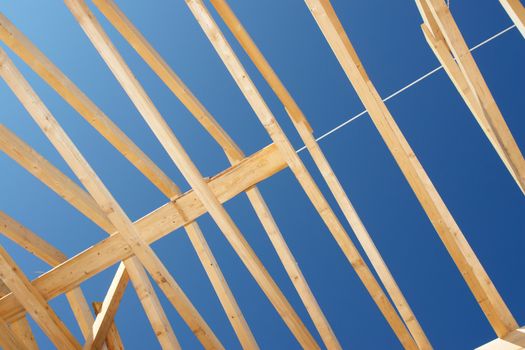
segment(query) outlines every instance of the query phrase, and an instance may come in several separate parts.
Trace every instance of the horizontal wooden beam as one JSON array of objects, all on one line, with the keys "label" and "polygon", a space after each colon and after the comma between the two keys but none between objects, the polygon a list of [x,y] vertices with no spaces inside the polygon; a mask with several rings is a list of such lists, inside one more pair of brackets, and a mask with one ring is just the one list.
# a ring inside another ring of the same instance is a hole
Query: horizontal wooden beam
[{"label": "horizontal wooden beam", "polygon": [[[34,280],[33,283],[46,299],[51,299],[70,290],[99,272],[132,255],[131,251],[122,238],[120,232],[115,232],[110,236]],[[286,165],[281,156],[274,145],[270,145],[239,163],[210,178],[208,184],[213,192],[222,203],[227,201],[284,169]],[[194,192],[192,189],[135,222],[135,226],[148,243],[152,243],[203,215],[206,211]],[[9,321],[22,316],[23,309],[11,293],[0,299],[0,313]]]},{"label": "horizontal wooden beam", "polygon": [[351,83],[367,110],[373,122],[399,166],[437,232],[488,319],[498,334],[502,334],[516,329],[516,322],[454,219],[392,116],[370,80],[330,2],[326,0],[304,0]]}]

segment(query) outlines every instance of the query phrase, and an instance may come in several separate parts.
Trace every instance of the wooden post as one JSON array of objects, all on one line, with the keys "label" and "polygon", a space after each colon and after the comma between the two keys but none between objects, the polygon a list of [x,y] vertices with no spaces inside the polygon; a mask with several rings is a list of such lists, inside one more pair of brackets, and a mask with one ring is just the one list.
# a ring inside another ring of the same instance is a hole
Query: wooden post
[{"label": "wooden post", "polygon": [[14,335],[27,350],[37,350],[39,349],[33,334],[32,330],[28,321],[27,317],[23,317],[18,320],[10,324],[9,326]]},{"label": "wooden post", "polygon": [[82,0],[65,0],[66,4],[77,20],[82,28],[150,127],[190,185],[195,191],[198,197],[261,287],[299,342],[306,347],[319,348],[315,341],[274,281],[247,242],[229,215],[215,196],[186,152],[120,55],[107,35]]},{"label": "wooden post", "polygon": [[[108,218],[119,231],[129,247],[144,266],[149,271],[153,278],[193,331],[204,346],[209,349],[222,349],[222,346],[211,330],[149,245],[144,241],[128,217],[66,134],[52,115],[4,52],[0,50],[0,74],[34,119],[95,200],[106,214]],[[132,259],[127,265],[130,270],[134,268],[134,263]],[[133,274],[128,270],[132,279]]]},{"label": "wooden post", "polygon": [[313,16],[327,40],[357,93],[368,111],[372,120],[405,176],[443,242],[496,332],[501,335],[517,328],[516,322],[449,211],[399,128],[368,77],[365,70],[349,40],[336,14],[328,0],[305,0]]}]

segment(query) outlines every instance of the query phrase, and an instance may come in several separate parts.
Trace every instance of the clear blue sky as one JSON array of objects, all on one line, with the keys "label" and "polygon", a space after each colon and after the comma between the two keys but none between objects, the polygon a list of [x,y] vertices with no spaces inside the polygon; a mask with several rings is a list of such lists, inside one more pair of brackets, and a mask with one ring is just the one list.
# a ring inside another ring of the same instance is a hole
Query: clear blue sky
[{"label": "clear blue sky", "polygon": [[[361,217],[436,349],[471,349],[496,337],[370,120],[366,114],[320,143]],[[445,73],[441,71],[386,103],[520,325],[525,323],[523,252],[525,244],[525,200]],[[288,169],[261,184],[260,188],[327,317],[345,349],[395,349],[402,348]],[[364,109],[302,0],[230,1],[231,5],[306,114],[318,137]],[[135,1],[117,1],[120,6],[248,155],[271,142],[182,0]],[[61,1],[0,0],[1,11],[9,18],[185,190],[189,188],[73,18]],[[413,0],[332,1],[378,92],[385,97],[439,65],[420,31],[421,20]],[[105,234],[5,155],[0,153],[0,208],[71,256],[103,238]],[[34,73],[12,54],[11,56],[134,221],[166,202],[165,198]],[[521,149],[525,151],[525,65],[525,42],[515,28],[474,52],[474,56]],[[263,349],[295,349],[299,346],[208,215],[198,219],[260,345]],[[204,175],[211,176],[229,165],[222,153],[179,102],[98,12],[94,12]],[[152,245],[228,350],[241,348],[184,231],[179,230]],[[226,203],[226,207],[315,337],[321,341],[244,194]],[[451,10],[470,47],[513,24],[496,0],[451,1]],[[0,83],[0,120],[67,174],[74,176],[4,83]],[[158,344],[132,288],[128,288],[115,320],[128,349],[156,349]],[[296,148],[303,146],[280,104],[236,44],[235,48]],[[0,239],[31,279],[50,268],[4,238]],[[165,309],[183,348],[198,349],[200,345],[159,290]],[[81,285],[89,300],[102,300],[114,272],[115,266]],[[50,303],[80,339],[80,332],[63,296]],[[308,155],[303,151],[302,157],[330,201],[334,203]],[[36,326],[32,327],[43,349],[54,348]]]}]

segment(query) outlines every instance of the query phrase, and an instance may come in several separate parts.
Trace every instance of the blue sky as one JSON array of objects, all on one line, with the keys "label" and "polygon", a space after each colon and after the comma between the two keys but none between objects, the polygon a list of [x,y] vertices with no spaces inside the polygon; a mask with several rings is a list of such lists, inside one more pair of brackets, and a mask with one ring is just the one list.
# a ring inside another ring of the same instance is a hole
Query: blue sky
[{"label": "blue sky", "polygon": [[[494,334],[367,114],[319,142],[431,341],[436,349],[471,349],[495,338]],[[525,245],[525,202],[520,191],[442,69],[386,103],[394,117],[520,325],[524,324],[522,253]],[[330,323],[344,348],[363,349],[402,348],[289,170],[285,170],[260,184],[260,189]],[[247,1],[231,0],[230,4],[309,119],[318,137],[364,109],[302,0]],[[182,0],[132,1],[117,3],[248,155],[271,142]],[[0,9],[118,125],[184,190],[190,189],[73,18],[61,1],[0,0]],[[421,33],[419,14],[413,1],[333,1],[334,7],[380,95],[386,97],[439,65]],[[0,153],[1,183],[0,208],[71,256],[106,237],[104,233],[5,155]],[[131,218],[137,219],[167,202],[163,196],[13,53],[12,57]],[[208,215],[198,220],[260,346],[265,349],[295,349],[299,346]],[[525,149],[524,91],[525,75],[525,41],[514,28],[474,52],[474,56],[521,150]],[[229,166],[221,151],[173,95],[97,11],[91,6],[134,72],[204,175],[210,176]],[[152,245],[228,350],[241,348],[184,231],[179,230]],[[306,312],[245,196],[240,195],[224,205],[315,337],[321,342]],[[513,24],[497,0],[451,1],[451,10],[469,46],[473,46]],[[3,82],[0,86],[1,121],[68,175],[74,176]],[[128,288],[115,321],[129,350],[159,347],[132,287]],[[232,45],[296,148],[303,146],[281,105],[236,43]],[[31,279],[50,268],[4,238],[0,240]],[[159,294],[182,347],[196,350],[200,345],[159,290]],[[102,300],[116,267],[111,268],[81,285],[89,300]],[[50,303],[80,339],[80,332],[63,296]],[[335,209],[335,204],[307,152],[300,155]],[[36,337],[44,350],[54,348],[34,323]],[[337,208],[336,211],[353,239],[354,235]]]}]

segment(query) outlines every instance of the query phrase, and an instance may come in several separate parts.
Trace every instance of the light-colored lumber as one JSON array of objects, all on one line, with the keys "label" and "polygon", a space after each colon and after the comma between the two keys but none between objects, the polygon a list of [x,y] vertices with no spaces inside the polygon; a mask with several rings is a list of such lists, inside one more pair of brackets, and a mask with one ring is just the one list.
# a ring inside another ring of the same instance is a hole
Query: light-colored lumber
[{"label": "light-colored lumber", "polygon": [[323,0],[306,0],[307,5],[368,112],[371,118],[409,183],[450,254],[497,334],[503,335],[517,328],[516,322],[449,211],[420,163],[367,75],[338,18],[329,1]]},{"label": "light-colored lumber", "polygon": [[[36,234],[23,225],[12,218],[2,211],[0,211],[0,232],[5,236],[19,245],[29,252],[42,260],[52,266],[56,266],[67,260],[67,257],[60,251]],[[65,293],[67,299],[84,337],[88,334],[94,319],[80,286]],[[2,128],[0,125],[0,135]]]},{"label": "light-colored lumber", "polygon": [[[124,37],[144,60],[170,89],[218,143],[224,151],[228,159],[234,164],[244,158],[244,154],[206,108],[202,104],[158,53],[112,0],[95,0],[94,2],[97,7]],[[305,306],[313,320],[326,345],[332,348],[339,346],[330,326],[316,300],[276,223],[262,196],[257,188],[254,187],[246,191],[247,196],[270,239],[280,259]]]},{"label": "light-colored lumber", "polygon": [[43,79],[89,123],[101,134],[141,172],[147,178],[168,197],[172,198],[176,192],[176,187],[172,180],[146,155],[115,125],[111,119],[107,116],[60,70],[19,30],[0,11],[0,39]]},{"label": "light-colored lumber", "polygon": [[0,318],[0,346],[5,350],[31,350],[31,348],[27,348],[23,342],[16,336],[14,331],[12,330],[4,319]]},{"label": "light-colored lumber", "polygon": [[24,347],[28,350],[38,350],[39,348],[34,337],[32,330],[27,317],[23,317],[18,320],[10,324],[9,327],[15,336]]},{"label": "light-colored lumber", "polygon": [[[99,349],[107,338],[111,327],[113,327],[113,321],[123,296],[129,280],[129,276],[125,266],[122,262],[118,268],[111,283],[103,302],[98,310],[96,310],[96,317],[92,327],[92,334],[87,338],[83,348],[86,349]],[[108,350],[110,350],[110,342],[106,342],[108,346]]]},{"label": "light-colored lumber", "polygon": [[31,283],[3,247],[0,247],[0,277],[12,292],[20,303],[59,350],[64,350],[81,349],[81,346],[75,338],[55,313],[49,306],[46,301],[35,287]]},{"label": "light-colored lumber", "polygon": [[[0,124],[0,148],[7,154],[82,213],[110,234],[116,230],[90,195],[68,177],[52,165],[44,158],[5,127]],[[172,348],[178,345],[173,331],[165,314],[160,306],[157,295],[153,289],[149,280],[145,278],[139,284],[150,292],[144,294],[141,300],[149,319],[153,320],[152,327],[160,342],[167,348]],[[24,234],[25,230],[21,230],[12,237],[24,240],[16,242],[26,247],[30,244],[33,250],[38,249],[38,246],[43,244],[38,236]],[[86,339],[91,336],[93,317],[91,316],[81,328]],[[53,266],[67,260],[63,254],[55,252],[53,263],[46,261]],[[73,310],[81,310],[90,314],[88,303],[82,303],[79,309],[75,303]],[[131,259],[134,270],[142,269],[139,263]],[[141,278],[142,274],[136,271],[137,278]],[[0,212],[0,223],[4,221]],[[47,251],[51,250],[48,246]]]},{"label": "light-colored lumber", "polygon": [[65,0],[67,5],[97,50],[117,79],[169,155],[193,189],[207,210],[219,227],[261,288],[272,303],[291,331],[302,346],[310,348],[318,348],[318,345],[275,282],[266,270],[257,256],[245,239],[234,222],[210,189],[200,173],[182,146],[149,98],[104,31],[84,2],[79,0]]},{"label": "light-colored lumber", "polygon": [[503,338],[498,338],[488,343],[476,348],[476,350],[520,350],[525,349],[525,327],[522,327],[511,332]]},{"label": "light-colored lumber", "polygon": [[[525,194],[525,160],[494,99],[453,17],[445,3],[441,0],[417,0],[420,11],[430,32],[434,35],[436,41],[443,37],[459,68],[458,72],[451,78],[483,130],[523,193]],[[470,91],[464,94],[461,84],[457,83],[459,72],[463,75]],[[434,50],[440,61],[448,60],[448,53]],[[449,67],[446,73],[452,72]]]},{"label": "light-colored lumber", "polygon": [[[124,347],[119,333],[114,323],[112,323],[108,330],[106,340],[106,345],[107,343],[108,350],[124,350]],[[97,315],[101,312],[102,308],[102,303],[98,302],[94,302],[93,305],[94,310]]]},{"label": "light-colored lumber", "polygon": [[330,165],[321,149],[316,141],[311,128],[304,114],[266,59],[240,21],[225,0],[210,0],[213,6],[246,52],[281,102],[284,106],[309,152],[355,234],[389,295],[420,349],[432,349],[430,343],[404,296],[375,245],[366,228],[362,222]]},{"label": "light-colored lumber", "polygon": [[198,0],[187,0],[186,2],[208,38],[216,50],[220,57],[270,136],[278,147],[284,158],[344,253],[348,259],[402,344],[407,348],[417,348],[409,332],[359,253],[306,168],[298,156],[270,110],[263,99],[217,25],[202,2]]},{"label": "light-colored lumber", "polygon": [[518,0],[500,0],[500,2],[503,7],[518,29],[523,37],[525,38],[525,6]]},{"label": "light-colored lumber", "polygon": [[[101,208],[106,214],[108,218],[119,231],[123,238],[135,255],[149,272],[170,301],[204,346],[208,349],[222,349],[222,346],[211,330],[152,249],[142,238],[125,213],[57,122],[30,86],[4,52],[0,52],[2,65],[0,71],[2,77],[49,139]],[[130,268],[134,267],[130,263]]]},{"label": "light-colored lumber", "polygon": [[[74,288],[87,279],[120,261],[132,256],[131,251],[119,232],[115,232],[109,237],[82,252],[55,268],[35,279],[33,283],[47,300],[51,299]],[[208,182],[209,187],[221,203],[225,202],[285,168],[285,164],[275,145],[270,145],[237,164],[214,176]],[[206,211],[192,189],[182,195],[135,222],[137,229],[148,243],[152,243],[203,215]],[[0,313],[10,322],[22,316],[23,309],[11,293],[0,300]]]}]

